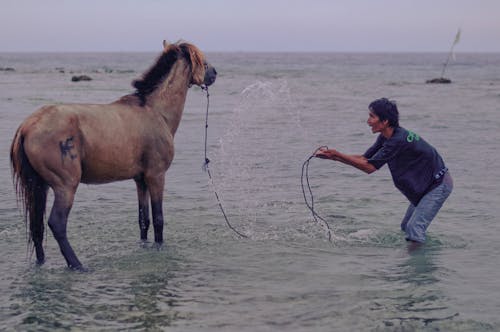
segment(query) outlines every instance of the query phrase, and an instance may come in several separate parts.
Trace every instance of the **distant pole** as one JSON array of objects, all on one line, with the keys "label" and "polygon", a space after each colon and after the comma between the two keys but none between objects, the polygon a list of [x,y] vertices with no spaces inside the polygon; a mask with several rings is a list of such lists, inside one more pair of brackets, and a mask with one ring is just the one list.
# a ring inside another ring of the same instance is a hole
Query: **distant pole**
[{"label": "distant pole", "polygon": [[459,42],[460,39],[461,29],[459,28],[455,37],[455,39],[451,47],[446,61],[443,67],[441,75],[441,78],[445,77],[444,76],[445,71],[451,57],[454,56],[453,50],[455,45]]}]

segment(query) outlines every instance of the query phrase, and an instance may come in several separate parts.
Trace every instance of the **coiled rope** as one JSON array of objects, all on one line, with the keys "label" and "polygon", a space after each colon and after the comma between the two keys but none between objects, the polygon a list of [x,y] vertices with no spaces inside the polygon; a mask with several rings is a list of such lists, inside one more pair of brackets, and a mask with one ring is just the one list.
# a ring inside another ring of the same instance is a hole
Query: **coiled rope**
[{"label": "coiled rope", "polygon": [[208,121],[209,103],[210,105],[208,86],[202,86],[202,90],[206,91],[207,101],[206,111],[205,124],[205,135],[204,158],[204,163],[202,167],[203,170],[206,171],[209,177],[217,202],[226,222],[227,226],[239,236],[243,238],[248,238],[248,237],[234,228],[229,221],[227,216],[223,207],[214,183],[213,178],[210,171],[209,166],[210,161],[207,156],[207,152],[208,130]]},{"label": "coiled rope", "polygon": [[[315,150],[312,154],[303,164],[302,168],[301,181],[301,185],[304,198],[307,207],[310,211],[312,215],[315,222],[320,225],[324,225],[326,229],[328,235],[328,239],[331,244],[332,242],[332,235],[331,229],[327,221],[316,212],[314,208],[314,198],[310,184],[309,179],[309,164],[311,159],[315,157],[316,152],[324,148],[328,149],[328,146],[321,146]],[[306,185],[307,187],[308,194],[309,196],[309,201],[306,194]]]}]

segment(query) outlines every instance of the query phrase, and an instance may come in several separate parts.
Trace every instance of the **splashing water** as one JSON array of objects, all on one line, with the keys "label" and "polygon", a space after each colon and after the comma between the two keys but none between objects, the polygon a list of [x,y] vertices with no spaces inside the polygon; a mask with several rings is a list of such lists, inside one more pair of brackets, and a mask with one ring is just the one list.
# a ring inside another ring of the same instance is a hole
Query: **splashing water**
[{"label": "splashing water", "polygon": [[[297,160],[293,153],[287,154],[282,152],[290,150],[290,144],[296,139],[293,133],[302,132],[299,126],[299,120],[297,109],[292,100],[290,90],[285,79],[275,81],[257,81],[241,90],[239,103],[234,109],[225,132],[219,141],[219,148],[215,153],[216,170],[220,188],[230,212],[234,214],[248,227],[253,228],[260,224],[267,224],[269,218],[276,219],[283,218],[283,213],[294,209],[297,192],[293,193],[278,181],[269,181],[270,177],[279,177],[279,170],[287,169],[296,166]],[[258,129],[264,126],[277,128],[276,130],[264,132]],[[274,146],[273,150],[263,150],[262,146]]]},{"label": "splashing water", "polygon": [[[288,169],[297,168],[297,182],[300,177],[300,156],[304,152],[298,150],[306,132],[302,127],[300,109],[292,99],[291,91],[286,80],[257,81],[241,90],[239,104],[234,108],[228,127],[218,143],[220,147],[216,154],[216,166],[218,183],[230,212],[244,225],[246,233],[255,239],[297,236],[289,233],[304,232],[302,225],[316,228],[335,240],[348,241],[348,239],[334,234],[327,226],[320,223],[315,225],[304,221],[303,214],[306,209],[298,186],[293,188],[286,185],[286,179],[279,181],[280,174],[289,174]],[[258,128],[271,126],[276,129],[271,131],[263,131]],[[273,146],[273,150],[263,150],[263,146]]]}]

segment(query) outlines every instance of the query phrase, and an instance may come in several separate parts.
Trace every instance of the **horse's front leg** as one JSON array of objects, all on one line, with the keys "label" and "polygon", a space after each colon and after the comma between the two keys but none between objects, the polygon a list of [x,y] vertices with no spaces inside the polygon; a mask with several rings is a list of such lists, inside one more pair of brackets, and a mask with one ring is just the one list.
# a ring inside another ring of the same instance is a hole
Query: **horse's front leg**
[{"label": "horse's front leg", "polygon": [[54,189],[54,201],[48,222],[48,225],[58,243],[60,250],[66,261],[69,268],[76,270],[86,270],[78,259],[67,238],[67,224],[68,216],[72,206],[76,189],[64,188],[62,189]]},{"label": "horse's front leg", "polygon": [[138,178],[134,179],[136,184],[138,199],[138,220],[140,231],[140,235],[141,241],[146,242],[147,240],[147,235],[150,223],[149,212],[149,194],[147,186],[143,175]]},{"label": "horse's front leg", "polygon": [[155,239],[155,244],[159,247],[161,247],[163,240],[163,228],[164,224],[162,204],[163,202],[163,194],[165,178],[165,174],[163,174],[152,177],[146,177],[146,182],[151,199],[151,204],[153,223]]}]

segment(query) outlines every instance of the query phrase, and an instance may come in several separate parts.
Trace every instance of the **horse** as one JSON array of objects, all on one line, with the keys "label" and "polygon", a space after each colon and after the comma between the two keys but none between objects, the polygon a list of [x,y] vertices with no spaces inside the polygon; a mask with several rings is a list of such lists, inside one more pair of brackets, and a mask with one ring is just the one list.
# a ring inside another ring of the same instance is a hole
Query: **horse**
[{"label": "horse", "polygon": [[194,45],[186,42],[169,44],[163,41],[163,50],[153,65],[137,80],[132,82],[135,92],[108,104],[63,104],[43,106],[25,119],[16,131],[10,150],[11,169],[17,198],[21,203],[28,235],[28,243],[36,254],[36,264],[41,265],[46,261],[43,247],[44,221],[48,189],[52,189],[54,196],[53,204],[47,223],[70,270],[87,270],[78,259],[67,238],[67,224],[69,215],[79,183],[100,184],[129,179],[135,180],[138,200],[138,217],[141,241],[146,242],[150,221],[150,203],[154,232],[154,245],[160,248],[163,243],[163,231],[164,221],[162,208],[165,174],[174,157],[174,136],[181,120],[188,89],[194,84],[204,88],[214,83],[217,75],[215,68],[206,62],[204,54]]}]

